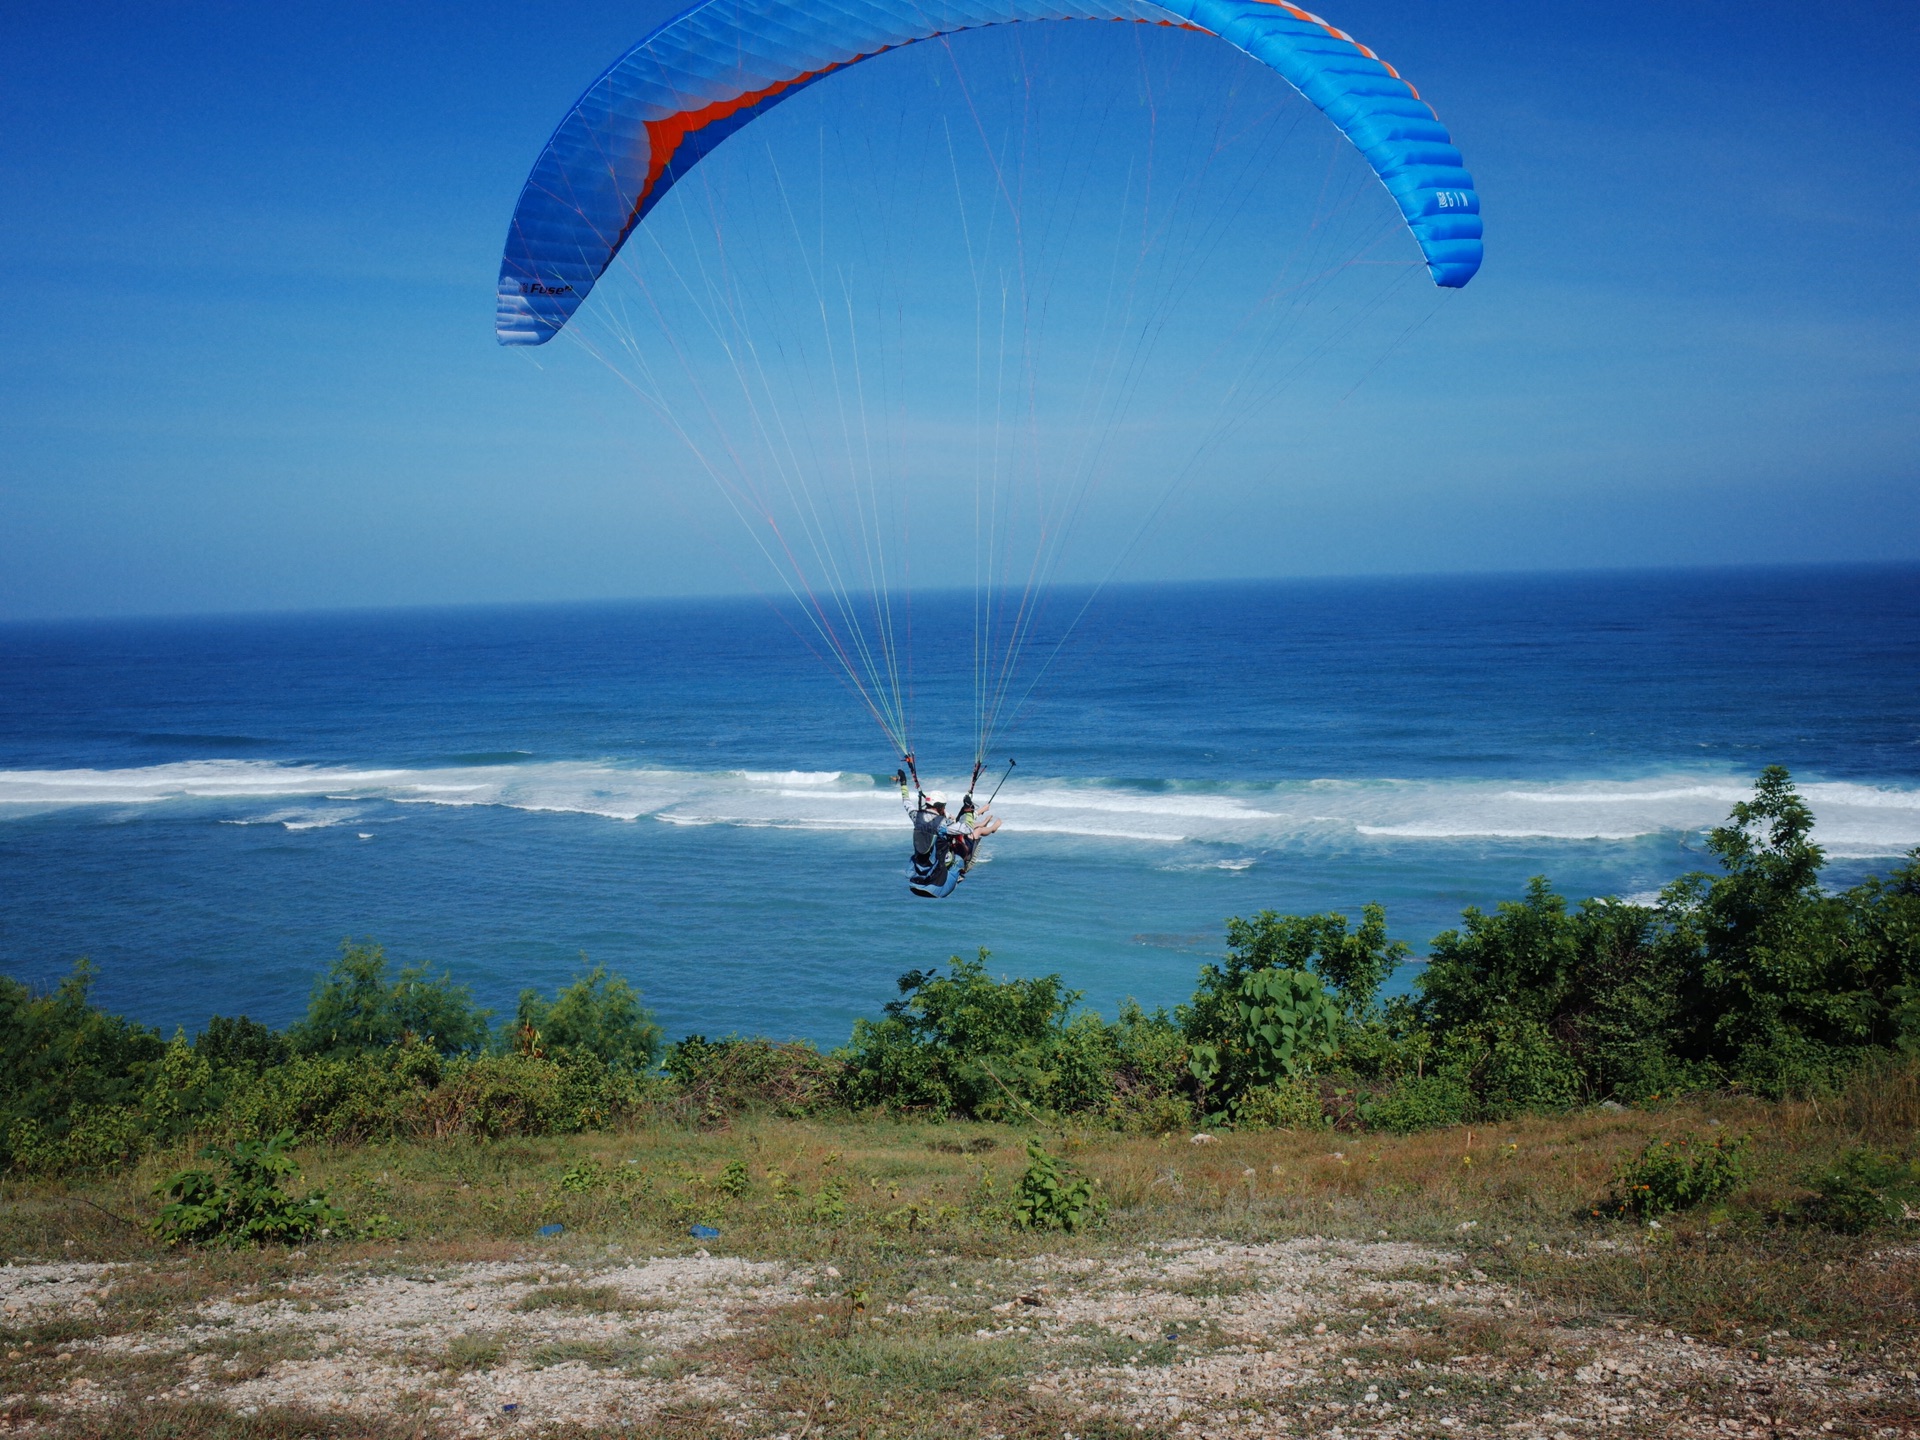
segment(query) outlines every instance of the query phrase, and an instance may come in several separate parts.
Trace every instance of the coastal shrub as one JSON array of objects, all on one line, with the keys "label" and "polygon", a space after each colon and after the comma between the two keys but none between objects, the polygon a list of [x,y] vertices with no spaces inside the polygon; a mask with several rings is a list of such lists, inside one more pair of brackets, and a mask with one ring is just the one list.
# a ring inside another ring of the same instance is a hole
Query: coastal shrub
[{"label": "coastal shrub", "polygon": [[152,1070],[140,1100],[144,1118],[143,1130],[156,1140],[175,1140],[188,1133],[210,1113],[218,1109],[224,1096],[210,1060],[177,1032]]},{"label": "coastal shrub", "polygon": [[1522,900],[1502,903],[1491,913],[1466,909],[1461,927],[1435,937],[1428,965],[1417,982],[1416,1017],[1454,1056],[1490,1113],[1562,1106],[1586,1095],[1638,1099],[1671,1087],[1684,1068],[1673,1051],[1683,965],[1676,966],[1660,911],[1598,899],[1571,909],[1542,876],[1534,878]]},{"label": "coastal shrub", "polygon": [[1815,1194],[1800,1207],[1799,1219],[1842,1234],[1860,1234],[1898,1221],[1920,1221],[1920,1164],[1890,1153],[1858,1148],[1847,1152],[1835,1163],[1807,1177],[1806,1184]]},{"label": "coastal shrub", "polygon": [[1182,1015],[1189,1044],[1188,1068],[1210,1108],[1230,1107],[1251,1090],[1312,1073],[1315,1066],[1337,1053],[1342,1014],[1338,1003],[1315,974],[1308,970],[1269,968],[1236,972],[1231,965],[1225,968],[1209,966],[1203,970],[1201,988]]},{"label": "coastal shrub", "polygon": [[1842,895],[1848,907],[1849,941],[1861,994],[1867,1009],[1866,1021],[1873,1044],[1920,1056],[1920,846],[1906,854],[1903,863],[1886,876],[1871,876]]},{"label": "coastal shrub", "polygon": [[407,1043],[423,1045],[447,1056],[478,1053],[488,1045],[490,1012],[475,1007],[470,989],[443,974],[435,979],[423,964],[404,966],[389,980],[389,962],[381,946],[348,942],[312,994],[306,1016],[287,1032],[293,1048],[305,1055],[335,1058],[380,1051]]},{"label": "coastal shrub", "polygon": [[[661,1033],[635,989],[603,969],[587,970],[549,999],[528,991],[498,1036],[465,988],[414,965],[394,971],[377,945],[347,945],[316,987],[305,1019],[284,1033],[244,1017],[212,1017],[191,1042],[105,1013],[92,1003],[93,968],[83,961],[50,992],[0,978],[0,1167],[14,1174],[57,1174],[115,1166],[159,1147],[288,1132],[299,1142],[351,1143],[389,1136],[525,1136],[602,1127],[656,1103],[708,1124],[747,1109],[813,1116],[851,1105],[1000,1121],[1075,1114],[1144,1135],[1229,1123],[1249,1128],[1310,1122],[1313,1082],[1340,1123],[1403,1132],[1611,1098],[1633,1103],[1690,1089],[1728,1086],[1771,1096],[1833,1092],[1844,1109],[1875,1065],[1920,1055],[1920,851],[1844,892],[1824,891],[1811,813],[1784,770],[1772,766],[1708,841],[1721,873],[1681,876],[1650,906],[1597,898],[1573,905],[1537,877],[1519,899],[1463,912],[1460,925],[1436,937],[1413,997],[1380,1001],[1380,987],[1405,956],[1376,905],[1360,916],[1257,914],[1227,921],[1227,954],[1201,969],[1191,1001],[1170,1013],[1127,1002],[1109,1025],[1055,976],[995,980],[981,955],[901,977],[898,997],[829,1056],[807,1043],[692,1035],[664,1052],[665,1078],[653,1073]],[[1864,1159],[1833,1170],[1804,1218],[1843,1227],[1882,1191]]]},{"label": "coastal shrub", "polygon": [[1475,1098],[1460,1077],[1446,1072],[1422,1075],[1411,1074],[1398,1077],[1383,1091],[1366,1096],[1356,1104],[1360,1121],[1366,1128],[1401,1134],[1462,1124],[1474,1116]]},{"label": "coastal shrub", "polygon": [[1359,927],[1350,930],[1348,917],[1338,912],[1286,916],[1270,910],[1258,912],[1251,920],[1235,917],[1227,921],[1228,958],[1223,973],[1231,977],[1270,969],[1308,971],[1317,976],[1349,1016],[1358,1020],[1373,1008],[1379,987],[1411,953],[1405,944],[1388,940],[1384,908],[1377,904],[1364,905]]},{"label": "coastal shrub", "polygon": [[85,1167],[119,1158],[125,1149],[120,1139],[130,1124],[150,1075],[167,1049],[158,1032],[96,1008],[90,998],[97,972],[84,958],[50,993],[36,994],[22,982],[0,977],[0,1167],[44,1172]]},{"label": "coastal shrub", "polygon": [[1103,1110],[1104,1119],[1113,1129],[1130,1134],[1159,1135],[1191,1131],[1196,1123],[1191,1100],[1185,1095],[1168,1091],[1129,1087],[1122,1079],[1117,1081]]},{"label": "coastal shrub", "polygon": [[1388,941],[1382,907],[1369,905],[1357,930],[1343,914],[1284,915],[1269,911],[1227,921],[1228,950],[1223,963],[1203,966],[1193,999],[1179,1010],[1179,1023],[1187,1045],[1186,1067],[1203,1110],[1228,1112],[1247,1092],[1311,1073],[1333,1061],[1354,1032],[1379,1023],[1378,988],[1408,954],[1405,945]]},{"label": "coastal shrub", "polygon": [[289,1060],[293,1053],[292,1043],[286,1035],[244,1015],[233,1018],[213,1015],[194,1041],[194,1050],[215,1070],[255,1075]]},{"label": "coastal shrub", "polygon": [[1106,1122],[1127,1133],[1157,1134],[1192,1128],[1193,1119],[1187,1042],[1177,1021],[1163,1007],[1149,1013],[1130,998],[1122,1004],[1116,1022],[1104,1028],[1111,1058],[1102,1109]]},{"label": "coastal shrub", "polygon": [[1094,1113],[1103,1109],[1113,1093],[1113,1076],[1118,1056],[1111,1029],[1097,1014],[1082,1011],[1067,1022],[1057,1035],[1044,1094],[1051,1108],[1062,1113]]},{"label": "coastal shrub", "polygon": [[1691,1208],[1730,1192],[1747,1177],[1747,1137],[1732,1139],[1716,1138],[1704,1145],[1696,1145],[1691,1137],[1677,1141],[1661,1138],[1651,1139],[1639,1154],[1617,1164],[1605,1212],[1617,1218],[1634,1217],[1649,1219]]},{"label": "coastal shrub", "polygon": [[630,984],[621,977],[610,975],[604,967],[594,967],[546,1002],[532,988],[521,991],[513,1030],[514,1048],[534,1053],[565,1049],[588,1052],[612,1067],[641,1071],[650,1070],[659,1059],[665,1035]]},{"label": "coastal shrub", "polygon": [[337,1057],[297,1055],[280,1065],[264,1070],[253,1083],[234,1092],[208,1126],[213,1133],[227,1137],[288,1132],[298,1141],[349,1143],[406,1132],[419,1120],[419,1101],[438,1079],[442,1060],[438,1053],[418,1044],[394,1047],[387,1053],[358,1053]]},{"label": "coastal shrub", "polygon": [[1232,1117],[1236,1128],[1246,1130],[1300,1130],[1324,1128],[1325,1121],[1319,1088],[1309,1077],[1295,1076],[1247,1091],[1235,1104]]},{"label": "coastal shrub", "polygon": [[1676,966],[1685,976],[1683,1031],[1685,1052],[1718,1068],[1727,1078],[1769,1096],[1826,1091],[1842,1085],[1848,1072],[1873,1052],[1901,1044],[1914,985],[1920,982],[1920,851],[1892,873],[1838,894],[1827,894],[1818,882],[1825,854],[1812,839],[1814,817],[1781,766],[1762,770],[1752,799],[1735,804],[1727,824],[1712,831],[1707,842],[1725,873],[1673,886],[1666,906],[1676,929]]},{"label": "coastal shrub", "polygon": [[1089,1047],[1105,1045],[1090,1026],[1074,1027],[1073,1014],[1081,995],[1063,987],[1057,974],[1025,979],[993,979],[986,971],[984,948],[974,960],[952,957],[949,974],[915,970],[899,979],[900,998],[887,1004],[882,1020],[857,1019],[849,1044],[836,1055],[845,1063],[845,1090],[850,1103],[995,1120],[1092,1103],[1085,1072]]},{"label": "coastal shrub", "polygon": [[235,1249],[260,1245],[296,1243],[346,1229],[346,1216],[330,1204],[324,1191],[315,1191],[296,1199],[284,1187],[299,1171],[289,1152],[292,1135],[282,1132],[265,1141],[241,1140],[229,1147],[206,1147],[201,1157],[221,1161],[227,1173],[221,1178],[204,1169],[181,1170],[161,1183],[156,1192],[168,1200],[150,1227],[153,1234],[169,1246],[188,1245]]},{"label": "coastal shrub", "polygon": [[1522,1112],[1564,1110],[1579,1099],[1582,1077],[1575,1061],[1538,1020],[1508,1014],[1495,1020],[1462,1026],[1444,1037],[1438,1055],[1438,1072],[1452,1078],[1473,1097],[1472,1118],[1500,1119]]},{"label": "coastal shrub", "polygon": [[1036,1139],[1027,1141],[1028,1162],[1014,1194],[1012,1211],[1015,1224],[1023,1228],[1062,1230],[1073,1234],[1099,1223],[1107,1208],[1096,1192],[1097,1182],[1074,1172],[1065,1161],[1048,1153]]},{"label": "coastal shrub", "polygon": [[662,1066],[695,1114],[711,1123],[737,1113],[758,1110],[791,1117],[824,1113],[838,1107],[844,1066],[836,1057],[823,1055],[812,1043],[803,1041],[774,1042],[763,1037],[730,1037],[712,1041],[696,1033],[668,1048]]},{"label": "coastal shrub", "polygon": [[439,1137],[462,1135],[488,1139],[582,1132],[605,1128],[634,1110],[646,1096],[646,1085],[629,1070],[617,1070],[590,1052],[570,1051],[553,1056],[501,1055],[449,1062],[435,1085],[417,1096],[416,1132]]}]

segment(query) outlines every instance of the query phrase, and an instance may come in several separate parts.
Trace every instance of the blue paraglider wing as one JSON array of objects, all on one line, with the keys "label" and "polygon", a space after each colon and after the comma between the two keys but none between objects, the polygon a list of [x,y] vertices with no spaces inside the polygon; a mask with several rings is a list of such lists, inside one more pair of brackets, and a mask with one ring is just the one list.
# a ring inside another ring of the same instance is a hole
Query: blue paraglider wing
[{"label": "blue paraglider wing", "polygon": [[1400,208],[1438,286],[1463,287],[1481,265],[1482,251],[1478,196],[1448,133],[1416,91],[1367,48],[1305,9],[1267,0],[806,0],[706,0],[657,29],[598,78],[561,122],[525,183],[510,227],[500,274],[496,328],[501,344],[541,345],[565,325],[632,232],[677,180],[722,140],[797,91],[853,63],[916,41],[988,25],[1041,20],[1119,20],[1190,28],[1215,35],[1274,70],[1329,117],[1367,159]]}]

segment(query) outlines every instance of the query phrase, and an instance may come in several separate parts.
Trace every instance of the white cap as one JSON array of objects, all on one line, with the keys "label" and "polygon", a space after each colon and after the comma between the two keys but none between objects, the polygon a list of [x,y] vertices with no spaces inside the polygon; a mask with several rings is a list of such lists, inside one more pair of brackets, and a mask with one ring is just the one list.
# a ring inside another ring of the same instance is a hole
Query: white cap
[{"label": "white cap", "polygon": [[944,791],[932,790],[923,792],[924,801],[930,805],[943,805],[947,803],[947,797]]}]

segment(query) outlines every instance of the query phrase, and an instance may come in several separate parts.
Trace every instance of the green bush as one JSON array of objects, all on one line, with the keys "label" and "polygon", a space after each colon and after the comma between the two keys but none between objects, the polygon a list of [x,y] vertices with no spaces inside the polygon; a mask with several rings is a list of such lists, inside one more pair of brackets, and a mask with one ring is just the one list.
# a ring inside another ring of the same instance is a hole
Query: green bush
[{"label": "green bush", "polygon": [[565,1052],[553,1057],[506,1055],[450,1062],[436,1086],[416,1099],[419,1110],[414,1132],[438,1136],[465,1135],[491,1139],[519,1136],[576,1133],[605,1128],[633,1110],[647,1097],[645,1082],[627,1070],[616,1070],[589,1052]]},{"label": "green bush", "polygon": [[306,1017],[288,1031],[292,1046],[303,1054],[333,1058],[383,1051],[402,1044],[421,1044],[446,1056],[479,1053],[488,1043],[490,1013],[476,1008],[468,987],[454,983],[447,974],[433,979],[424,965],[405,966],[389,981],[387,956],[379,945],[343,942],[342,952],[312,993]]},{"label": "green bush", "polygon": [[89,998],[97,973],[83,958],[50,994],[36,995],[23,983],[0,977],[0,1167],[48,1172],[111,1162],[128,1152],[128,1137],[138,1135],[137,1106],[151,1074],[167,1049],[158,1032],[97,1009]]},{"label": "green bush", "polygon": [[1762,770],[1753,799],[1734,805],[1728,824],[1712,831],[1708,843],[1725,873],[1673,887],[1670,902],[1684,987],[1682,1052],[1717,1065],[1731,1079],[1772,1097],[1830,1089],[1872,1052],[1899,1044],[1905,1027],[1900,1000],[1920,978],[1920,850],[1891,875],[1830,896],[1818,882],[1825,855],[1812,840],[1814,817],[1778,765]]},{"label": "green bush", "polygon": [[287,1150],[293,1137],[283,1131],[266,1141],[242,1140],[227,1148],[207,1147],[202,1157],[223,1161],[227,1173],[223,1178],[199,1169],[178,1172],[162,1183],[156,1191],[169,1200],[152,1223],[151,1231],[168,1246],[189,1245],[233,1249],[269,1244],[290,1244],[346,1229],[346,1216],[329,1204],[323,1190],[295,1199],[284,1187],[299,1171]]},{"label": "green bush", "polygon": [[532,989],[523,990],[519,998],[514,1032],[515,1048],[534,1053],[567,1049],[588,1052],[612,1067],[640,1071],[650,1070],[660,1057],[664,1035],[651,1013],[641,1003],[641,996],[622,977],[610,976],[604,967],[594,967],[547,1002]]},{"label": "green bush", "polygon": [[1261,911],[1251,921],[1236,917],[1227,922],[1228,951],[1223,964],[1203,966],[1193,1000],[1179,1011],[1179,1024],[1187,1044],[1187,1067],[1202,1109],[1230,1112],[1241,1096],[1282,1080],[1310,1074],[1334,1059],[1350,1035],[1381,1018],[1375,998],[1380,984],[1407,955],[1406,946],[1387,940],[1384,910],[1368,905],[1358,930],[1350,932],[1347,917],[1334,913],[1300,916]]},{"label": "green bush", "polygon": [[1236,917],[1227,921],[1228,959],[1226,974],[1243,974],[1269,969],[1309,971],[1320,979],[1350,1018],[1359,1019],[1372,1009],[1379,987],[1410,954],[1407,945],[1387,940],[1385,909],[1375,903],[1364,906],[1360,926],[1350,931],[1348,917],[1336,912],[1299,916],[1261,910],[1251,921]]},{"label": "green bush", "polygon": [[1473,1117],[1476,1099],[1461,1079],[1452,1074],[1440,1073],[1423,1075],[1404,1075],[1396,1079],[1386,1090],[1363,1099],[1358,1103],[1359,1118],[1367,1128],[1401,1134],[1462,1124]]},{"label": "green bush", "polygon": [[1096,1194],[1096,1181],[1074,1173],[1066,1162],[1049,1154],[1036,1139],[1027,1141],[1028,1164],[1018,1184],[1013,1201],[1014,1222],[1023,1228],[1063,1230],[1072,1234],[1100,1223],[1107,1206]]},{"label": "green bush", "polygon": [[1112,1060],[1105,1081],[1105,1100],[1101,1108],[1108,1123],[1127,1133],[1159,1134],[1191,1128],[1193,1122],[1187,1042],[1176,1020],[1163,1007],[1149,1014],[1131,998],[1122,1004],[1116,1023],[1105,1028],[1105,1042]]},{"label": "green bush", "polygon": [[1809,1223],[1844,1234],[1859,1234],[1898,1221],[1920,1220],[1920,1165],[1889,1153],[1858,1149],[1847,1152],[1835,1164],[1808,1177],[1807,1184],[1815,1195],[1801,1207],[1800,1217]]},{"label": "green bush", "polygon": [[1734,1190],[1748,1174],[1746,1137],[1728,1140],[1719,1138],[1698,1147],[1690,1137],[1677,1141],[1655,1138],[1638,1155],[1617,1164],[1612,1190],[1606,1203],[1606,1213],[1618,1218],[1632,1216],[1647,1219],[1692,1208]]},{"label": "green bush", "polygon": [[[1305,1124],[1313,1078],[1341,1095],[1342,1120],[1397,1132],[1563,1107],[1607,1096],[1632,1103],[1690,1088],[1731,1085],[1772,1097],[1841,1089],[1863,1064],[1897,1051],[1920,1054],[1920,849],[1890,873],[1836,894],[1823,891],[1812,815],[1781,768],[1771,766],[1708,842],[1722,873],[1682,876],[1650,907],[1596,899],[1572,906],[1537,877],[1520,900],[1463,912],[1461,925],[1436,937],[1414,998],[1379,1002],[1379,988],[1407,953],[1387,936],[1384,911],[1231,918],[1222,962],[1203,966],[1190,1004],[1149,1014],[1129,1000],[1108,1025],[1055,976],[994,980],[980,957],[902,976],[899,996],[830,1056],[805,1043],[692,1035],[665,1053],[666,1082],[652,1075],[661,1033],[630,984],[596,967],[549,998],[523,993],[514,1021],[494,1037],[467,989],[416,965],[391,972],[379,946],[348,944],[314,990],[306,1017],[283,1035],[247,1018],[213,1017],[192,1043],[102,1012],[90,1002],[94,971],[84,960],[49,994],[0,978],[0,1169],[47,1175],[114,1166],[160,1146],[278,1133],[345,1144],[384,1136],[527,1135],[599,1128],[677,1091],[682,1114],[711,1124],[750,1107],[806,1116],[849,1105],[1003,1120],[1084,1114],[1134,1133],[1166,1133],[1200,1123]],[[1846,1218],[1872,1182],[1836,1169],[1831,1200],[1807,1213]]]},{"label": "green bush", "polygon": [[1491,1021],[1461,1026],[1443,1038],[1438,1057],[1438,1071],[1454,1078],[1474,1099],[1472,1118],[1502,1118],[1526,1111],[1553,1111],[1567,1109],[1579,1099],[1581,1075],[1573,1059],[1536,1020],[1510,1014]]},{"label": "green bush", "polygon": [[230,1018],[216,1015],[211,1017],[194,1042],[194,1050],[215,1070],[255,1075],[285,1062],[292,1057],[293,1047],[287,1036],[245,1016]]},{"label": "green bush", "polygon": [[1319,1088],[1309,1077],[1295,1076],[1245,1092],[1234,1105],[1233,1118],[1236,1128],[1247,1130],[1300,1130],[1324,1128],[1326,1123]]},{"label": "green bush", "polygon": [[1429,964],[1418,981],[1417,1017],[1436,1039],[1443,1063],[1458,1072],[1489,1114],[1563,1107],[1590,1093],[1643,1099],[1673,1070],[1671,1020],[1677,1004],[1674,973],[1662,961],[1660,916],[1649,908],[1592,900],[1574,910],[1538,876],[1520,902],[1503,902],[1490,914],[1469,907],[1460,928],[1435,937]]},{"label": "green bush", "polygon": [[714,1121],[742,1112],[760,1110],[791,1117],[824,1113],[841,1105],[839,1088],[845,1066],[837,1058],[823,1055],[807,1041],[774,1042],[763,1037],[732,1037],[711,1041],[696,1033],[667,1049],[663,1067],[699,1118]]},{"label": "green bush", "polygon": [[[463,989],[408,968],[390,983],[377,947],[349,947],[317,989],[312,1009],[290,1038],[246,1018],[213,1017],[191,1044],[180,1034],[167,1044],[155,1032],[99,1011],[89,1000],[94,971],[84,962],[51,994],[37,997],[15,982],[0,979],[0,1163],[18,1173],[55,1174],[111,1167],[162,1145],[286,1132],[296,1139],[348,1143],[389,1136],[564,1134],[608,1125],[647,1098],[650,1021],[629,988],[594,971],[541,1010],[567,1043],[548,1055],[482,1055],[485,1015],[471,1007]],[[381,1034],[396,1035],[396,1043],[375,1047]]]},{"label": "green bush", "polygon": [[1109,1097],[1102,1114],[1112,1128],[1128,1134],[1159,1135],[1191,1130],[1195,1123],[1192,1103],[1187,1097],[1178,1093],[1117,1085]]},{"label": "green bush", "polygon": [[986,973],[984,949],[975,960],[952,957],[948,975],[916,970],[900,978],[901,998],[888,1004],[882,1020],[857,1019],[849,1045],[835,1055],[845,1066],[844,1088],[851,1103],[994,1120],[1104,1104],[1105,1090],[1091,1075],[1096,1064],[1110,1074],[1112,1053],[1098,1024],[1074,1023],[1080,993],[1064,989],[1057,975],[996,981]]},{"label": "green bush", "polygon": [[418,1046],[401,1046],[388,1053],[361,1053],[338,1057],[299,1055],[261,1073],[253,1084],[237,1091],[207,1124],[208,1130],[227,1137],[287,1131],[300,1141],[352,1143],[387,1135],[406,1133],[420,1120],[419,1103],[438,1077],[441,1061],[437,1053]]}]

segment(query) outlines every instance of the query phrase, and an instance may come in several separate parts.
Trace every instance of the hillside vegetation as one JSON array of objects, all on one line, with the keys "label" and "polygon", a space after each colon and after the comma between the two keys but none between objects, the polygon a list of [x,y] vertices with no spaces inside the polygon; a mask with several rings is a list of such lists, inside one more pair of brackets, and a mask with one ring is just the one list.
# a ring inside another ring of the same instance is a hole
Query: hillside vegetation
[{"label": "hillside vegetation", "polygon": [[1202,968],[1188,1004],[1149,1013],[1128,1001],[1109,1022],[1054,976],[997,980],[985,954],[902,976],[897,997],[829,1054],[803,1043],[691,1035],[670,1046],[628,982],[595,968],[550,999],[529,991],[499,1025],[463,987],[418,965],[394,971],[378,946],[349,944],[314,990],[305,1019],[278,1033],[248,1018],[212,1017],[196,1037],[163,1035],[92,1006],[85,961],[50,995],[0,980],[0,1166],[15,1176],[97,1171],[157,1150],[286,1134],[295,1143],[573,1134],[661,1118],[711,1126],[750,1108],[790,1117],[885,1114],[1161,1134],[1208,1128],[1411,1132],[1608,1103],[1636,1105],[1693,1092],[1736,1092],[1777,1099],[1836,1094],[1862,1068],[1920,1049],[1920,851],[1889,873],[1833,895],[1824,891],[1811,811],[1776,766],[1707,842],[1721,869],[1676,880],[1653,906],[1597,898],[1571,904],[1545,880],[1436,938],[1411,996],[1381,1002],[1381,984],[1408,956],[1377,905],[1358,916],[1259,914],[1227,921],[1225,957]]}]

